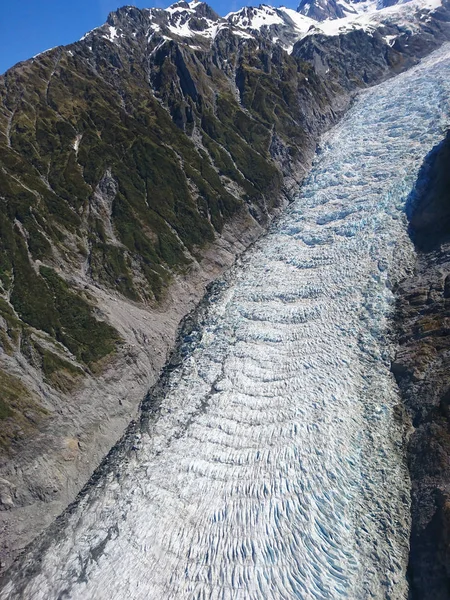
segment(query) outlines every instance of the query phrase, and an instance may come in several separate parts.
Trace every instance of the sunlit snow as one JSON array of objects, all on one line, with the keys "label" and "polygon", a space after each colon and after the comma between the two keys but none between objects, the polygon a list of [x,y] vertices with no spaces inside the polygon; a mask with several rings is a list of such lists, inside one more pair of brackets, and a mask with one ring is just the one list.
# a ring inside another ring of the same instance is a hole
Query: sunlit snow
[{"label": "sunlit snow", "polygon": [[412,0],[409,2],[391,6],[378,10],[370,10],[354,15],[353,14],[341,19],[328,20],[315,24],[318,30],[327,35],[338,35],[354,29],[361,29],[368,32],[373,31],[383,23],[392,23],[400,27],[417,28],[420,20],[419,10],[424,10],[433,11],[442,5],[441,0]]}]

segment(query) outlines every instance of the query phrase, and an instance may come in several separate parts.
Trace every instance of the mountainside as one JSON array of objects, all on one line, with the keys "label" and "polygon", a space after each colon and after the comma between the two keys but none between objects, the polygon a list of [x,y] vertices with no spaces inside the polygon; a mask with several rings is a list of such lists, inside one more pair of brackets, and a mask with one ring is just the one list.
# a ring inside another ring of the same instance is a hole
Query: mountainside
[{"label": "mountainside", "polygon": [[301,0],[297,10],[299,14],[303,15],[318,21],[333,20],[356,16],[356,15],[373,13],[394,6],[404,4],[412,0]]},{"label": "mountainside", "polygon": [[289,9],[245,8],[222,19],[204,3],[178,3],[166,10],[125,7],[110,15],[106,24],[71,45],[50,50],[9,70],[0,80],[0,377],[4,393],[0,401],[0,518],[2,522],[2,560],[3,566],[71,501],[131,418],[165,361],[180,320],[201,298],[205,286],[255,239],[292,198],[309,167],[319,134],[336,122],[349,105],[355,92],[408,68],[450,36],[448,3],[434,7],[418,1],[339,22],[319,24]]},{"label": "mountainside", "polygon": [[421,173],[410,207],[410,226],[412,238],[419,253],[414,274],[401,283],[397,291],[398,305],[396,320],[399,334],[399,349],[392,368],[403,394],[405,404],[413,425],[408,448],[409,467],[412,481],[412,526],[409,574],[412,598],[428,600],[446,600],[450,586],[450,491],[449,486],[450,476],[449,461],[450,451],[449,420],[450,392],[448,374],[450,363],[450,178],[449,174],[450,156],[450,132],[444,141],[428,156]]}]

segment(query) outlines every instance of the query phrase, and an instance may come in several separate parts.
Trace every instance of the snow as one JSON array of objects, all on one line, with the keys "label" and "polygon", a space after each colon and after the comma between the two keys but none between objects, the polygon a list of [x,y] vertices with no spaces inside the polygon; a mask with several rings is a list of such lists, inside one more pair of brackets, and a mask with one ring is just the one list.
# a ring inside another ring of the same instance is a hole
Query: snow
[{"label": "snow", "polygon": [[101,28],[102,27],[97,27],[89,31],[81,37],[79,41],[83,41],[84,40],[93,33]]},{"label": "snow", "polygon": [[[227,28],[235,35],[243,39],[253,39],[251,31],[264,29],[270,31],[274,26],[272,42],[282,45],[287,52],[291,52],[295,42],[308,35],[321,33],[332,37],[358,28],[370,33],[374,31],[381,25],[391,23],[414,30],[419,19],[418,10],[432,11],[441,5],[441,0],[416,0],[378,10],[376,6],[376,0],[366,0],[365,2],[351,3],[347,0],[339,0],[339,4],[348,15],[343,18],[319,22],[303,15],[292,9],[283,6],[276,8],[266,5],[260,5],[256,8],[245,7],[236,12],[231,12],[223,19],[217,21],[201,17],[207,26],[201,31],[191,28],[190,23],[191,18],[197,16],[197,7],[203,3],[193,0],[187,5],[174,4],[166,9],[147,9],[150,27],[147,36],[148,41],[156,33],[160,34],[164,26],[170,34],[182,38],[201,37],[213,41],[223,28]],[[99,28],[104,38],[116,43],[121,36],[116,27],[104,25],[87,33],[80,40],[85,39]],[[389,35],[384,37],[390,46],[394,43],[396,37]],[[161,24],[156,21],[163,17]]]},{"label": "snow", "polygon": [[195,13],[195,7],[191,6],[191,4],[195,4],[195,6],[196,6],[201,3],[191,3],[188,8],[186,8],[181,6],[173,5],[163,10],[168,13],[172,15],[173,15],[177,13]]},{"label": "snow", "polygon": [[117,28],[113,26],[109,26],[108,29],[109,30],[105,33],[103,37],[106,39],[108,39],[112,42],[115,42],[116,38],[120,37],[117,31]]},{"label": "snow", "polygon": [[407,3],[392,6],[370,12],[365,12],[339,19],[332,20],[328,20],[315,24],[316,31],[310,31],[315,34],[318,31],[326,35],[333,36],[350,31],[354,29],[361,29],[369,33],[373,31],[382,24],[391,22],[401,27],[405,27],[409,26],[414,28],[414,24],[418,19],[418,10],[423,9],[432,11],[441,6],[441,0],[413,0]]},{"label": "snow", "polygon": [[[260,30],[264,27],[269,28],[272,26],[284,27],[287,32],[296,36],[298,40],[305,35],[309,29],[317,23],[313,20],[298,13],[294,10],[285,7],[275,8],[261,4],[258,8],[244,8],[239,11],[230,13],[224,18],[236,28],[240,28],[232,30],[234,34],[244,38],[249,36],[244,35],[243,31],[249,31]],[[293,45],[288,46],[276,35],[272,36],[272,43],[280,43],[289,53],[292,49]]]},{"label": "snow", "polygon": [[201,32],[201,36],[209,38],[213,40],[214,40],[219,32],[223,29],[227,27],[227,25],[225,24],[219,23],[221,24],[213,24],[207,29]]},{"label": "snow", "polygon": [[243,39],[254,39],[254,37],[249,33],[243,30],[235,29],[233,29],[232,32],[234,36],[240,37]]},{"label": "snow", "polygon": [[281,7],[277,9],[287,15],[293,22],[296,28],[300,32],[307,32],[312,25],[316,24],[316,21],[297,12],[297,11],[285,7]]},{"label": "snow", "polygon": [[52,47],[37,54],[32,57],[32,59],[34,59],[53,50],[57,47]]},{"label": "snow", "polygon": [[367,0],[363,2],[348,2],[345,0],[338,0],[340,5],[343,9],[345,13],[346,11],[350,15],[359,14],[369,12],[376,10],[377,4],[377,0]]},{"label": "snow", "polygon": [[78,154],[79,147],[83,136],[82,134],[78,134],[75,139],[73,143],[73,149],[74,149],[76,154]]},{"label": "snow", "polygon": [[[219,22],[219,23],[206,19],[208,26],[205,30],[193,32],[198,36],[212,40],[214,40],[220,31],[224,29],[230,29],[230,24],[226,22]],[[232,33],[239,36],[243,38],[252,38],[252,36],[246,32],[233,29],[231,29]]]},{"label": "snow", "polygon": [[189,28],[189,26],[188,22],[185,23],[177,25],[168,25],[168,27],[169,31],[175,35],[182,37],[191,37],[199,33],[195,32]]},{"label": "snow", "polygon": [[223,23],[218,23],[202,16],[202,20],[206,25],[206,29],[199,31],[190,27],[190,20],[192,16],[196,16],[195,8],[202,3],[193,1],[189,4],[189,8],[183,8],[179,6],[173,6],[163,11],[169,14],[169,21],[167,25],[169,31],[174,35],[181,37],[188,37],[199,36],[214,39],[219,27],[221,27]]},{"label": "snow", "polygon": [[259,29],[264,26],[274,25],[283,23],[283,21],[273,8],[266,6],[262,6],[259,10],[255,10],[255,14],[252,18],[250,27],[254,29]]},{"label": "snow", "polygon": [[[376,5],[376,0],[367,0],[366,2],[350,3],[345,0],[340,0],[339,4],[348,15],[340,19],[331,19],[319,22],[283,6],[277,9],[262,4],[257,8],[244,8],[239,11],[229,13],[225,18],[235,26],[245,30],[257,30],[264,26],[283,25],[297,36],[297,41],[305,36],[320,33],[331,36],[337,35],[357,29],[361,29],[369,33],[375,31],[381,24],[390,22],[413,29],[418,19],[418,11],[422,9],[430,11],[434,10],[441,5],[441,0],[415,0],[377,10]],[[284,44],[285,51],[292,52],[293,42],[288,45]],[[273,42],[282,43],[278,36],[274,36]],[[388,43],[392,44],[394,38],[389,36]],[[292,32],[292,23],[294,28]]]},{"label": "snow", "polygon": [[229,13],[225,18],[233,24],[241,27],[245,27],[257,30],[264,26],[274,25],[283,23],[283,19],[277,14],[278,10],[266,5],[261,5],[257,8],[250,7],[244,8],[239,11]]},{"label": "snow", "polygon": [[166,36],[162,36],[162,41],[151,51],[151,55],[155,54],[165,43],[166,41],[170,41],[172,39]]},{"label": "snow", "polygon": [[384,38],[386,42],[389,46],[392,46],[397,38],[399,36],[393,35],[385,35]]},{"label": "snow", "polygon": [[147,32],[147,40],[150,41],[150,40],[153,36],[155,33],[159,33],[161,30],[161,29],[160,25],[156,23],[152,23],[150,28]]}]

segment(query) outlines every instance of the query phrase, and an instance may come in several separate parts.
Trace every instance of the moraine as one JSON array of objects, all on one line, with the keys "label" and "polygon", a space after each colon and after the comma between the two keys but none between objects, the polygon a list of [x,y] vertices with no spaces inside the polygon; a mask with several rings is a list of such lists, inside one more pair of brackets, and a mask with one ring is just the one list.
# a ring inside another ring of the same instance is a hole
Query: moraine
[{"label": "moraine", "polygon": [[42,537],[13,567],[0,594],[0,598],[145,600],[190,599],[405,599],[409,527],[409,486],[404,447],[405,428],[398,411],[400,400],[390,369],[389,318],[393,308],[392,285],[412,263],[412,247],[407,236],[404,207],[425,154],[441,139],[448,123],[450,90],[450,46],[445,46],[409,72],[361,94],[346,118],[323,139],[323,148],[297,200],[266,237],[242,258],[202,308],[201,327],[191,335],[182,363],[169,375],[161,405],[119,467],[113,463],[54,529]]}]

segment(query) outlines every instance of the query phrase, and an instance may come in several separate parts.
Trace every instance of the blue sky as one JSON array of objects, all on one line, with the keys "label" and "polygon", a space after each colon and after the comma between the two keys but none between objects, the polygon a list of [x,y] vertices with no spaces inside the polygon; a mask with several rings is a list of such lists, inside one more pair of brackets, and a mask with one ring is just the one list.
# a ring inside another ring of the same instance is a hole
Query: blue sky
[{"label": "blue sky", "polygon": [[[0,0],[0,74],[15,64],[49,48],[74,42],[88,31],[104,23],[108,13],[127,3],[127,1],[103,0]],[[276,6],[284,5],[295,9],[299,0],[285,0],[281,2],[266,0],[213,0],[208,3],[220,14],[224,15],[245,5],[257,5],[261,2],[270,3]],[[176,0],[147,0],[128,3],[141,8],[159,7],[165,8]]]}]

